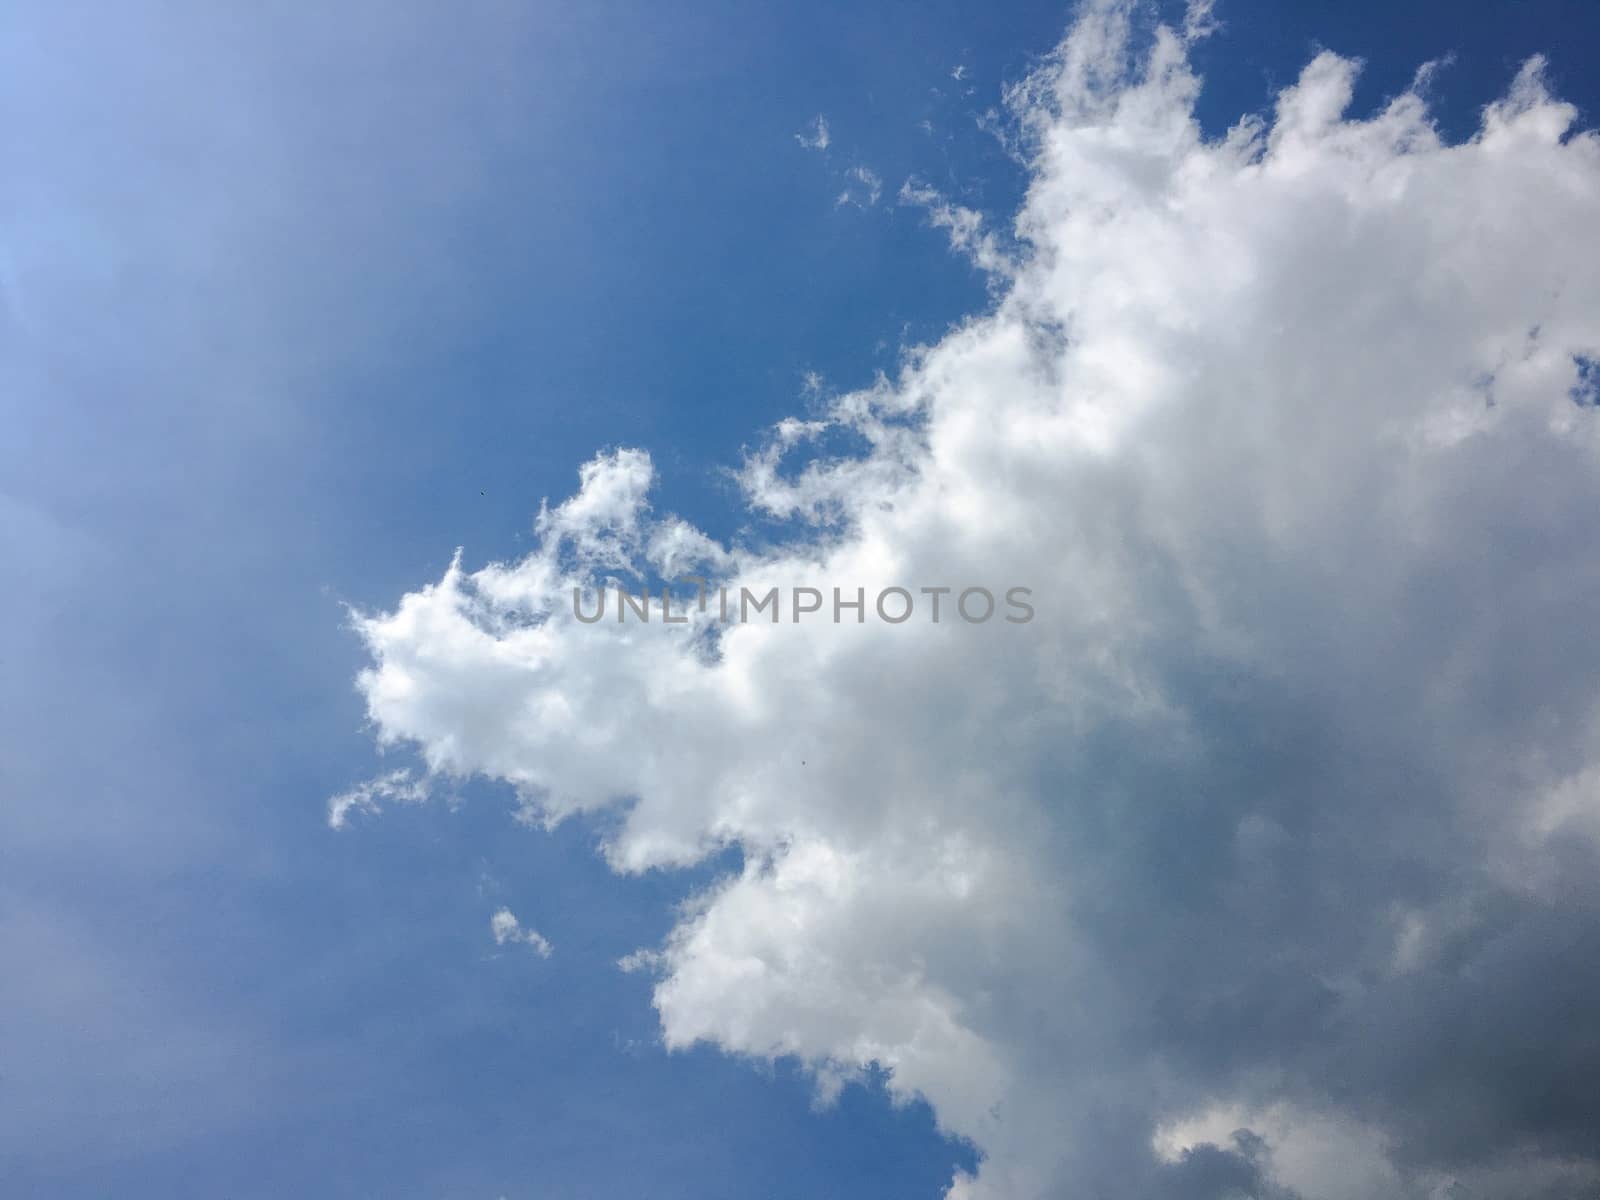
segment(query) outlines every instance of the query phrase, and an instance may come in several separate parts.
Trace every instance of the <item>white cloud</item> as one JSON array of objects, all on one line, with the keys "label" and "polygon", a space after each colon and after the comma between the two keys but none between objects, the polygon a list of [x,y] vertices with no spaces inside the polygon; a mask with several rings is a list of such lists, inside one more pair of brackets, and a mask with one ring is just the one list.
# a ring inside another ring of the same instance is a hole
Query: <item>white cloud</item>
[{"label": "white cloud", "polygon": [[655,970],[662,966],[665,960],[663,955],[656,951],[641,949],[624,956],[617,961],[618,968],[625,973],[632,973]]},{"label": "white cloud", "polygon": [[992,231],[986,229],[983,215],[975,210],[950,203],[936,190],[913,181],[908,181],[902,186],[899,196],[901,204],[926,208],[930,224],[946,231],[953,249],[967,257],[979,268],[998,277],[1010,276],[1015,266],[1000,248],[998,240]]},{"label": "white cloud", "polygon": [[583,563],[598,567],[628,570],[637,544],[639,519],[649,507],[645,498],[654,474],[648,455],[637,450],[624,449],[596,458],[582,468],[580,492],[553,510],[542,507],[535,530],[547,539],[568,543]]},{"label": "white cloud", "polygon": [[364,782],[330,799],[328,806],[328,825],[336,830],[346,828],[351,811],[361,811],[375,814],[380,811],[382,801],[405,803],[423,803],[429,798],[430,788],[427,779],[415,778],[409,769],[397,769]]},{"label": "white cloud", "polygon": [[839,195],[836,201],[836,207],[848,204],[863,208],[875,206],[881,197],[882,191],[882,179],[871,169],[864,166],[855,166],[846,171],[846,177],[850,182]]},{"label": "white cloud", "polygon": [[1214,0],[1188,0],[1183,27],[1183,34],[1186,41],[1194,42],[1212,35],[1218,30],[1219,25],[1214,16]]},{"label": "white cloud", "polygon": [[825,116],[819,114],[809,124],[805,130],[794,135],[797,141],[805,149],[826,150],[831,143],[829,125]]},{"label": "white cloud", "polygon": [[553,948],[546,938],[534,929],[522,927],[518,919],[509,908],[502,907],[493,914],[490,921],[491,932],[497,945],[526,945],[542,958],[550,958]]},{"label": "white cloud", "polygon": [[[952,1181],[957,1200],[1030,1200],[1044,1194],[1195,1197],[1210,1170],[1267,1195],[1332,1200],[1351,1191],[1345,1157],[1400,1198],[1462,1184],[1487,1196],[1560,1195],[1594,1179],[1600,937],[1594,774],[1600,767],[1600,644],[1587,634],[1600,601],[1600,425],[1571,395],[1600,340],[1600,147],[1527,66],[1469,143],[1444,145],[1414,93],[1359,119],[1347,114],[1356,64],[1324,52],[1281,95],[1271,122],[1243,119],[1224,140],[1201,139],[1184,35],[1166,28],[1139,44],[1127,6],[1102,0],[1008,103],[1033,176],[1007,252],[974,214],[919,188],[907,194],[997,278],[995,304],[866,389],[836,397],[820,418],[782,423],[739,474],[750,507],[797,522],[779,548],[723,547],[647,507],[652,465],[638,450],[602,455],[583,469],[578,495],[540,518],[541,546],[520,563],[463,568],[357,624],[375,663],[359,680],[382,741],[415,744],[432,772],[509,780],[537,821],[609,808],[621,814],[604,852],[620,872],[683,864],[735,845],[745,866],[698,897],[663,946],[627,960],[653,970],[665,1044],[805,1060],[829,1089],[871,1063],[984,1155],[979,1172]],[[578,625],[569,592],[625,570],[673,570],[692,553],[732,586],[1029,585],[1039,614],[1031,625]],[[787,464],[842,432],[866,451]]]}]

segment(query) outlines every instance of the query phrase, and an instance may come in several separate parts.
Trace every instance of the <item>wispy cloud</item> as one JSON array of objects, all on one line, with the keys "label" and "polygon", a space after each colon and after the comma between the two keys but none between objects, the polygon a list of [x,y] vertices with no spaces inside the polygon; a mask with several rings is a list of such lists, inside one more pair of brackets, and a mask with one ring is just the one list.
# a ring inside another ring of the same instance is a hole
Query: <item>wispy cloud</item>
[{"label": "wispy cloud", "polygon": [[971,260],[974,265],[998,278],[1010,276],[1016,264],[1001,250],[999,238],[987,227],[983,214],[967,207],[951,203],[936,190],[913,180],[903,184],[899,196],[900,204],[924,208],[931,224],[947,233],[952,248]]},{"label": "wispy cloud", "polygon": [[415,777],[410,769],[397,769],[364,782],[331,798],[328,803],[328,825],[335,830],[346,828],[351,812],[379,813],[383,802],[392,802],[413,804],[426,802],[432,792],[426,777]]},{"label": "wispy cloud", "polygon": [[797,142],[805,149],[826,150],[831,143],[829,124],[825,116],[819,114],[809,124],[806,129],[794,135]]},{"label": "wispy cloud", "polygon": [[500,946],[513,945],[527,946],[540,957],[548,959],[554,950],[547,939],[534,929],[523,927],[513,912],[509,908],[503,907],[491,915],[490,927],[495,943]]},{"label": "wispy cloud", "polygon": [[882,191],[882,180],[874,171],[867,167],[858,165],[849,169],[845,174],[849,183],[836,200],[837,205],[852,204],[862,208],[875,206],[881,197]]}]

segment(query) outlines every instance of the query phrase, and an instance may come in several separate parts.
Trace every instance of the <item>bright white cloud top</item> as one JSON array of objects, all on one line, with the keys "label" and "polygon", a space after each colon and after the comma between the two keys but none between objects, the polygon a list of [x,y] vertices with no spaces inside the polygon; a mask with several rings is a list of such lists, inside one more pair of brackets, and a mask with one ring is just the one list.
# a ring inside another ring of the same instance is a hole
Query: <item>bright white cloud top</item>
[{"label": "bright white cloud top", "polygon": [[[1231,1183],[1257,1196],[1563,1195],[1600,1177],[1582,1153],[1599,1115],[1596,1016],[1574,1006],[1600,983],[1600,543],[1600,423],[1592,383],[1600,341],[1600,146],[1527,64],[1467,144],[1442,144],[1418,85],[1366,120],[1346,117],[1356,64],[1321,53],[1263,121],[1246,117],[1220,142],[1201,138],[1186,44],[1207,22],[1140,38],[1124,4],[1099,3],[1009,100],[1032,176],[1010,247],[915,192],[996,274],[994,307],[908,357],[898,376],[836,399],[820,419],[784,423],[741,474],[751,508],[796,522],[782,547],[723,546],[649,505],[652,463],[640,449],[604,453],[583,468],[579,493],[540,514],[541,547],[521,561],[449,572],[357,626],[375,661],[359,680],[383,743],[415,745],[433,774],[509,781],[534,822],[610,808],[625,814],[605,852],[621,872],[691,863],[732,844],[745,869],[706,893],[647,963],[667,1045],[708,1041],[739,1055],[800,1057],[831,1085],[874,1063],[984,1155],[978,1175],[952,1181],[959,1200],[1206,1194]],[[1032,624],[578,624],[570,589],[694,572],[747,587],[1029,584],[1038,611]],[[394,775],[335,801],[334,823],[422,785]],[[837,429],[857,436],[865,452],[786,468],[790,457]]]}]

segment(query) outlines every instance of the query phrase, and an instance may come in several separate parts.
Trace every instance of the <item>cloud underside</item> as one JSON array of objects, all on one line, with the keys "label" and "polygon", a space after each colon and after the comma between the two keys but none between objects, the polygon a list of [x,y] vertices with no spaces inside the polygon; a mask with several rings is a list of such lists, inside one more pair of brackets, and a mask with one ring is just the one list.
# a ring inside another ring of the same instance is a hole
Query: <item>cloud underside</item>
[{"label": "cloud underside", "polygon": [[[734,845],[746,864],[687,909],[665,945],[645,951],[666,1043],[804,1060],[832,1087],[873,1063],[983,1157],[952,1197],[1576,1197],[1600,1183],[1600,645],[1592,626],[1600,605],[1600,427],[1582,389],[1600,345],[1600,146],[1527,64],[1466,144],[1443,145],[1416,90],[1362,119],[1346,116],[1356,64],[1321,53],[1262,119],[1204,141],[1184,32],[1145,33],[1124,4],[1098,3],[1008,102],[1032,182],[997,270],[993,308],[907,356],[901,372],[776,429],[739,475],[751,510],[792,522],[780,545],[725,546],[649,505],[654,469],[643,451],[610,451],[584,467],[579,493],[540,514],[540,548],[523,560],[448,574],[357,624],[374,660],[359,680],[382,741],[416,746],[432,774],[508,780],[534,822],[609,809],[620,815],[605,851],[619,872],[687,864]],[[1033,623],[578,624],[570,589],[687,574],[746,587],[1031,586]],[[383,788],[348,795],[338,819],[385,799]],[[866,449],[852,458],[822,453],[841,430]]]}]

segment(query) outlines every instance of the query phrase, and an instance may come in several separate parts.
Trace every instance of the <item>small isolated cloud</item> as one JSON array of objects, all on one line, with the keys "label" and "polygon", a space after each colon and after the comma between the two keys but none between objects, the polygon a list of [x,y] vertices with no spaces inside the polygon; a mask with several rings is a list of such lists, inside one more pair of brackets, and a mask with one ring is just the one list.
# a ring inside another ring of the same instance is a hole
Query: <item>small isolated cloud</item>
[{"label": "small isolated cloud", "polygon": [[510,908],[502,907],[493,914],[490,921],[490,927],[496,944],[502,946],[519,944],[528,946],[542,958],[549,958],[554,949],[547,939],[534,929],[523,927]]},{"label": "small isolated cloud", "polygon": [[658,951],[642,948],[620,958],[616,961],[618,968],[625,973],[633,973],[659,970],[666,962],[666,956]]},{"label": "small isolated cloud", "polygon": [[959,82],[964,81],[970,74],[969,69],[965,64],[959,64],[951,72],[951,78]]},{"label": "small isolated cloud", "polygon": [[328,825],[337,831],[346,827],[351,811],[362,811],[375,814],[380,811],[382,801],[416,804],[424,802],[431,796],[428,779],[415,777],[410,769],[399,769],[364,782],[331,798],[328,803]]},{"label": "small isolated cloud", "polygon": [[855,166],[845,173],[849,182],[836,201],[837,206],[852,204],[863,208],[875,206],[882,195],[882,180],[873,170],[864,166]]},{"label": "small isolated cloud", "polygon": [[949,202],[937,190],[908,180],[899,191],[900,204],[925,208],[930,224],[946,232],[952,248],[982,270],[997,278],[1010,276],[1015,266],[1002,250],[994,232],[988,229],[982,214],[972,209]]},{"label": "small isolated cloud", "polygon": [[806,130],[794,135],[798,143],[806,149],[826,150],[832,142],[828,122],[824,115],[819,114],[811,121]]},{"label": "small isolated cloud", "polygon": [[1214,0],[1188,0],[1183,27],[1183,35],[1186,41],[1195,42],[1210,36],[1217,30],[1218,24],[1214,16]]}]

